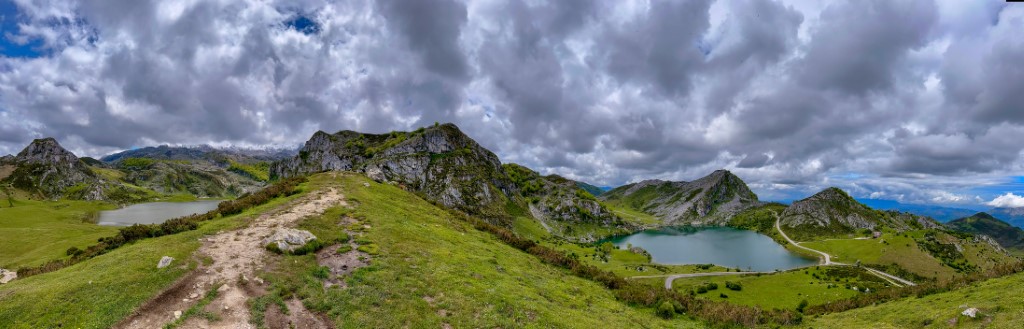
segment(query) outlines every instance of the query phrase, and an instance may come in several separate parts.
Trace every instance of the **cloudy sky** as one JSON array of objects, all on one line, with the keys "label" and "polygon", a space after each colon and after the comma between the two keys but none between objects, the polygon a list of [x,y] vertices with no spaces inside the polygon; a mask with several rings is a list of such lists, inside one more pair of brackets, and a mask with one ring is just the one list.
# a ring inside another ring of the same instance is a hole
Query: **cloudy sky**
[{"label": "cloudy sky", "polygon": [[744,178],[763,200],[798,199],[827,186],[840,186],[858,197],[888,199],[914,203],[1024,205],[1024,37],[1024,5],[990,1],[795,0],[591,1],[350,1],[280,0],[148,1],[0,0],[0,154],[16,153],[33,138],[52,136],[80,155],[97,156],[128,148],[162,144],[296,147],[317,130],[381,132],[412,129],[437,122],[452,122],[507,161],[601,185],[613,186],[648,178],[691,180],[723,167]]}]

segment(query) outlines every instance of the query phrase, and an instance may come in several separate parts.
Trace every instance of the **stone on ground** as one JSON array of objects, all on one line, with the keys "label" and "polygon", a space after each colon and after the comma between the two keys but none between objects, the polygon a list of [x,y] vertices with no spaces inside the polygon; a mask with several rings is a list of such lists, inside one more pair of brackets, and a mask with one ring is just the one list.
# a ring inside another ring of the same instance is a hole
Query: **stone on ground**
[{"label": "stone on ground", "polygon": [[263,245],[275,244],[279,250],[286,251],[292,251],[303,246],[310,241],[317,238],[309,231],[287,228],[278,228],[269,236],[263,240]]},{"label": "stone on ground", "polygon": [[157,267],[158,268],[163,268],[169,266],[174,259],[174,258],[167,256],[163,256],[159,261]]},{"label": "stone on ground", "polygon": [[0,269],[0,284],[4,284],[9,282],[17,278],[17,272],[4,269]]}]

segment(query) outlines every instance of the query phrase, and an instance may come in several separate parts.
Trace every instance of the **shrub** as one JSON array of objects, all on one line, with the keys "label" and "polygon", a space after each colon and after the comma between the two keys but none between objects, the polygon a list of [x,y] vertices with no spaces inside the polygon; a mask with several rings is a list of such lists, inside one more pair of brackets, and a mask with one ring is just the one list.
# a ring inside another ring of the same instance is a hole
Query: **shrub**
[{"label": "shrub", "polygon": [[726,288],[736,291],[740,291],[742,290],[742,286],[738,283],[736,282],[726,281],[725,284]]},{"label": "shrub", "polygon": [[320,279],[328,279],[330,276],[330,269],[326,266],[320,266],[312,270],[312,275],[317,278]]},{"label": "shrub", "polygon": [[658,306],[657,310],[657,314],[663,318],[667,319],[671,319],[675,315],[676,311],[673,305],[670,301],[664,301]]},{"label": "shrub", "polygon": [[797,309],[796,307],[797,312],[803,313],[805,309],[808,305],[809,304],[807,300],[805,299],[798,304]]},{"label": "shrub", "polygon": [[728,298],[728,296],[726,294],[722,293],[721,292],[719,297],[722,298]]}]

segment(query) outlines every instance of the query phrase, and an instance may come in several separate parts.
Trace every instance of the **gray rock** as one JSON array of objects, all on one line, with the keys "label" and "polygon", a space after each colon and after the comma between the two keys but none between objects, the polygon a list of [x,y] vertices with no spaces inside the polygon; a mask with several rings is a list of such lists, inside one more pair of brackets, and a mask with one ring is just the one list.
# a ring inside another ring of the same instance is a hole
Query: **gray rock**
[{"label": "gray rock", "polygon": [[975,308],[971,307],[973,308],[968,308],[961,313],[963,315],[967,316],[971,318],[975,318],[976,317],[978,312],[979,312],[979,309]]},{"label": "gray rock", "polygon": [[760,204],[757,197],[740,178],[726,170],[717,170],[710,174],[691,182],[679,181],[647,180],[623,186],[601,194],[600,199],[605,201],[628,200],[634,195],[655,194],[654,198],[643,198],[643,204],[636,206],[637,210],[650,214],[662,220],[663,224],[702,225],[722,225],[733,215],[749,208]]},{"label": "gray rock", "polygon": [[310,241],[317,238],[309,231],[287,228],[278,228],[269,236],[263,240],[262,244],[265,245],[275,244],[277,248],[283,251],[293,251],[298,248],[303,246]]},{"label": "gray rock", "polygon": [[0,269],[0,284],[5,284],[17,278],[17,272],[4,269]]},{"label": "gray rock", "polygon": [[167,256],[163,256],[159,261],[157,265],[157,268],[163,268],[169,266],[174,259],[174,258]]}]

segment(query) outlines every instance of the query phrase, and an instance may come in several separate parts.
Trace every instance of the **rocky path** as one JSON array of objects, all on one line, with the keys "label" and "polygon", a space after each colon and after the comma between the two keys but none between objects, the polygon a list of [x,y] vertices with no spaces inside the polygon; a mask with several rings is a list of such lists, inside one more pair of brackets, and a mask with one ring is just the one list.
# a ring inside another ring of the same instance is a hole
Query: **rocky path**
[{"label": "rocky path", "polygon": [[[260,216],[241,229],[223,232],[203,238],[203,244],[198,251],[199,258],[209,258],[193,272],[145,304],[132,315],[121,322],[115,328],[139,329],[146,328],[159,328],[174,321],[184,312],[197,303],[209,291],[220,284],[217,296],[204,310],[215,315],[218,320],[211,322],[201,317],[191,317],[178,328],[252,328],[247,300],[262,294],[265,288],[261,279],[255,277],[255,273],[265,265],[265,259],[268,255],[262,243],[263,239],[272,234],[275,228],[292,226],[302,218],[321,214],[325,210],[333,206],[345,203],[343,196],[333,188],[310,194]],[[301,303],[289,303],[289,311],[294,314],[307,314],[315,322],[304,327],[319,328],[329,327],[302,307]]]}]

